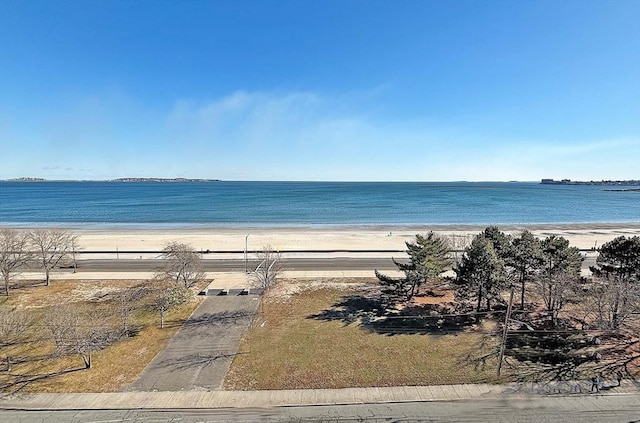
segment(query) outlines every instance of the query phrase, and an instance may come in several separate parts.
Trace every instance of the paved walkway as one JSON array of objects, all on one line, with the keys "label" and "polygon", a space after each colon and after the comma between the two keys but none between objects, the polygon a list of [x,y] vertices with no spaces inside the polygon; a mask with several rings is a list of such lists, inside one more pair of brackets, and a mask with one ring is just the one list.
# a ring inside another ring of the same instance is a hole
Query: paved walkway
[{"label": "paved walkway", "polygon": [[155,357],[135,382],[127,387],[127,391],[204,391],[221,389],[223,381],[233,357],[238,351],[240,338],[252,319],[260,299],[252,294],[243,296],[229,296],[207,297],[180,329],[165,348]]},{"label": "paved walkway", "polygon": [[[154,272],[119,271],[105,272],[90,272],[80,271],[74,274],[70,271],[56,272],[51,274],[51,280],[145,280],[154,278]],[[282,277],[286,279],[327,278],[375,278],[373,270],[325,270],[323,271],[282,271]],[[205,274],[207,279],[213,279],[211,286],[213,288],[231,288],[246,287],[251,285],[248,276],[243,272],[206,272]],[[42,273],[32,272],[25,272],[18,275],[18,279],[32,280],[43,279]],[[385,271],[385,273],[394,276],[402,274],[400,272],[392,271]]]},{"label": "paved walkway", "polygon": [[625,380],[620,387],[612,386],[597,393],[589,393],[590,381],[579,382],[532,384],[512,384],[500,385],[478,384],[363,388],[290,390],[256,391],[167,392],[88,393],[64,394],[11,394],[0,396],[0,409],[22,409],[26,410],[45,409],[57,410],[70,409],[76,410],[89,409],[137,409],[252,408],[287,406],[352,404],[397,402],[452,401],[487,399],[524,399],[540,396],[574,396],[587,395],[598,396],[621,395],[636,395],[640,401],[640,385]]}]

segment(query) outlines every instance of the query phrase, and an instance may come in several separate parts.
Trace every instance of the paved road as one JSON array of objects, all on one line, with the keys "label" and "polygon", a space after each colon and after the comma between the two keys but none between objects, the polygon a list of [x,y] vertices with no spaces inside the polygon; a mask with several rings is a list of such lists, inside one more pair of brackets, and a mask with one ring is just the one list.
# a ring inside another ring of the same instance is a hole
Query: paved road
[{"label": "paved road", "polygon": [[[283,258],[281,262],[284,269],[295,271],[345,270],[350,270],[397,269],[390,258]],[[142,271],[152,271],[161,265],[160,260],[146,259],[90,259],[79,261],[78,266],[78,272],[102,272],[125,271],[129,272]],[[241,259],[209,259],[201,261],[206,272],[217,272],[245,271],[245,262]],[[260,263],[255,261],[249,261],[248,268],[253,269]]]},{"label": "paved road", "polygon": [[637,395],[595,396],[572,397],[542,397],[526,399],[490,399],[438,402],[420,402],[289,407],[224,409],[141,410],[41,411],[0,411],[0,420],[9,423],[30,423],[111,422],[174,422],[178,423],[213,422],[364,422],[513,422],[538,422],[542,423],[557,422],[569,423],[608,422],[640,422],[639,399]]},{"label": "paved road", "polygon": [[132,391],[173,391],[216,390],[220,388],[233,357],[238,351],[240,338],[252,319],[260,300],[255,296],[227,296],[225,297],[206,297],[203,302],[169,342],[166,348],[158,354],[135,382],[125,390]]},{"label": "paved road", "polygon": [[[370,258],[354,257],[348,258],[336,257],[334,258],[282,258],[282,267],[288,270],[295,271],[349,270],[398,270],[390,258]],[[160,264],[159,260],[145,259],[89,259],[79,261],[78,272],[119,272],[154,271]],[[205,270],[211,272],[221,272],[244,271],[246,265],[242,259],[208,259],[202,261]],[[595,257],[588,257],[583,264],[584,270],[595,264]],[[250,260],[248,268],[253,269],[259,264]]]}]

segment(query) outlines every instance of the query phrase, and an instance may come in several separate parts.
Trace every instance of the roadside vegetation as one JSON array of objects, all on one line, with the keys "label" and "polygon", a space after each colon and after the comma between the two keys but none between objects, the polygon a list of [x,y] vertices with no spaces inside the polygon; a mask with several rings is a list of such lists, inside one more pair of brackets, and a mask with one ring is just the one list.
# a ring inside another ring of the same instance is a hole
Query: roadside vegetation
[{"label": "roadside vegetation", "polygon": [[[267,246],[259,255],[260,266],[250,275],[255,285],[265,290],[258,315],[244,337],[225,381],[226,389],[290,389],[469,383],[516,380],[527,381],[640,378],[640,237],[619,237],[602,245],[589,276],[580,273],[584,254],[562,237],[537,238],[527,231],[511,236],[490,225],[475,237],[451,240],[429,233],[407,243],[408,260],[394,260],[403,277],[392,277],[376,272],[371,280],[320,279],[308,281],[282,280],[280,256]],[[206,283],[198,255],[189,244],[171,243],[165,247],[155,276],[147,281],[51,281],[50,272],[57,268],[75,266],[76,237],[67,232],[55,230],[26,232],[0,229],[0,271],[3,281],[0,302],[0,392],[105,392],[118,390],[134,381],[199,303],[195,296]],[[24,269],[41,269],[42,280],[26,280],[18,277]]]},{"label": "roadside vegetation", "polygon": [[282,280],[264,297],[261,313],[241,341],[240,353],[234,360],[225,380],[225,389],[251,390],[256,389],[342,388],[351,387],[413,385],[487,382],[495,372],[495,359],[488,359],[486,365],[478,365],[469,359],[480,351],[491,350],[496,340],[483,340],[483,333],[493,330],[491,321],[464,332],[454,331],[437,334],[424,333],[417,335],[410,332],[376,330],[370,326],[369,316],[375,315],[380,290],[375,280],[334,280],[297,281]]},{"label": "roadside vegetation", "polygon": [[583,254],[562,237],[552,236],[540,240],[527,231],[511,237],[493,226],[467,241],[462,251],[453,251],[447,240],[430,233],[407,243],[408,261],[394,261],[404,277],[394,278],[375,272],[378,279],[368,283],[337,284],[330,281],[311,283],[280,282],[264,297],[260,316],[241,342],[241,354],[235,358],[225,382],[228,389],[270,389],[323,388],[487,382],[515,380],[532,381],[588,379],[594,376],[611,380],[640,377],[640,237],[619,237],[603,245],[589,278],[581,274]]},{"label": "roadside vegetation", "polygon": [[[207,284],[197,255],[189,245],[172,243],[167,245],[154,278],[146,281],[92,281],[60,280],[48,281],[13,279],[22,268],[11,267],[10,278],[5,278],[5,289],[11,283],[10,295],[0,296],[0,392],[106,392],[118,390],[133,381],[164,346],[200,302],[195,295]],[[40,257],[44,254],[27,250],[15,250],[11,247],[3,250],[3,259],[19,257]],[[5,231],[0,236],[5,245],[17,245],[10,240],[28,240],[30,235],[15,231]],[[59,246],[54,248],[50,245],[42,249],[48,258],[56,251],[56,265],[67,258],[69,251]],[[56,267],[48,268],[42,267],[47,273]],[[43,240],[47,235],[38,234]]]},{"label": "roadside vegetation", "polygon": [[150,285],[145,281],[95,281],[53,280],[49,287],[24,285],[14,290],[9,298],[0,298],[0,392],[108,392],[117,391],[134,380],[164,346],[200,302],[195,298],[173,309],[166,317],[164,329],[160,329],[157,314],[153,309],[150,296],[129,295]]}]

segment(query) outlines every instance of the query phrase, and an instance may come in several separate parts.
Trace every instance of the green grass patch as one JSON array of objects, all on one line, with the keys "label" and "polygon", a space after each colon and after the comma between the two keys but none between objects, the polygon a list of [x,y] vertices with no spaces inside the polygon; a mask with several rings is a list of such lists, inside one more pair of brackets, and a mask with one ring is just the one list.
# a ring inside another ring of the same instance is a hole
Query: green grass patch
[{"label": "green grass patch", "polygon": [[245,353],[235,357],[225,381],[225,389],[263,389],[333,388],[468,383],[495,381],[497,362],[495,358],[487,360],[484,366],[477,366],[476,358],[497,347],[498,337],[488,336],[484,330],[466,330],[444,334],[383,334],[370,331],[359,322],[323,321],[309,317],[333,306],[339,299],[358,292],[347,289],[324,289],[300,292],[285,300],[267,296],[263,301],[261,314],[252,328],[248,330],[241,342],[240,351]]}]

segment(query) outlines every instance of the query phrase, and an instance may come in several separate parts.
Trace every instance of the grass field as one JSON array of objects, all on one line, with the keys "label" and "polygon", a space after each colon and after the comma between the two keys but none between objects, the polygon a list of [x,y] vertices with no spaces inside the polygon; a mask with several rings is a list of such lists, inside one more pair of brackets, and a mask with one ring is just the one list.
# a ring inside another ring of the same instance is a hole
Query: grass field
[{"label": "grass field", "polygon": [[245,353],[235,357],[225,381],[225,389],[265,389],[328,388],[469,383],[495,381],[497,359],[489,359],[484,368],[476,368],[471,359],[497,347],[498,337],[486,336],[488,327],[442,334],[383,334],[370,331],[358,321],[322,320],[312,317],[332,308],[335,302],[362,291],[362,286],[355,284],[329,284],[330,288],[322,288],[320,284],[308,289],[293,286],[293,294],[284,294],[276,289],[268,294],[263,301],[262,312],[255,324],[244,336],[239,350]]},{"label": "grass field", "polygon": [[[92,367],[86,370],[80,354],[58,357],[54,355],[55,347],[47,326],[47,321],[55,310],[70,304],[97,314],[113,308],[113,304],[104,299],[108,293],[137,284],[142,281],[69,281],[55,280],[48,286],[28,286],[12,290],[9,298],[0,296],[0,306],[26,313],[32,320],[30,327],[18,343],[0,348],[0,386],[4,392],[13,392],[18,389],[22,392],[112,392],[117,391],[134,380],[165,345],[182,323],[193,311],[200,301],[196,298],[169,313],[164,330],[159,328],[159,316],[145,307],[145,299],[140,299],[131,315],[131,324],[140,330],[133,336],[127,337],[106,348],[92,353]],[[12,357],[12,369],[7,372],[6,357]],[[14,384],[17,380],[33,379],[31,382]]]}]

